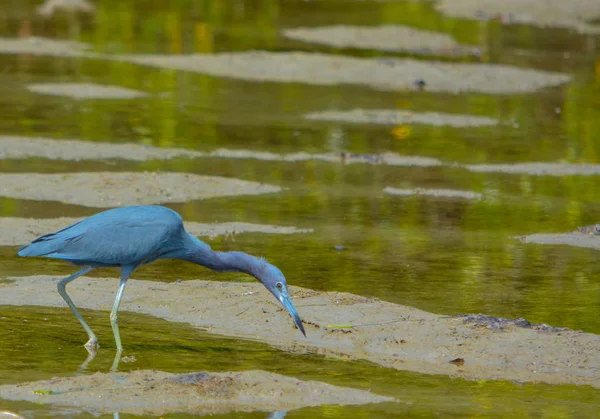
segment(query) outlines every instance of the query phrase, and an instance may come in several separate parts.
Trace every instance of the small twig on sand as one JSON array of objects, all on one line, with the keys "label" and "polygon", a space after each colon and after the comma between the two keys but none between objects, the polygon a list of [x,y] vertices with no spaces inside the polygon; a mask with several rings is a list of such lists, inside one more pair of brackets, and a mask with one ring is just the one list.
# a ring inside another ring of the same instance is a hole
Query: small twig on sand
[{"label": "small twig on sand", "polygon": [[248,311],[250,308],[250,306],[248,307],[244,310],[240,312],[237,315],[236,313],[236,317],[241,315]]}]

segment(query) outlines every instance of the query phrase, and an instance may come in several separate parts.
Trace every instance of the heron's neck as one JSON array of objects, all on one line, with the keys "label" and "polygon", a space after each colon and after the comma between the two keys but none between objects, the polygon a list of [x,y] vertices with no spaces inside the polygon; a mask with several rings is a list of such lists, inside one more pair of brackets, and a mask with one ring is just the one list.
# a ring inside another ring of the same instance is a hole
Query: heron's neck
[{"label": "heron's neck", "polygon": [[184,259],[203,266],[215,271],[236,271],[245,273],[253,276],[259,280],[262,270],[266,269],[266,262],[263,260],[242,252],[232,251],[234,252],[220,252],[212,250],[209,245],[190,235],[192,239],[192,245],[187,251]]}]

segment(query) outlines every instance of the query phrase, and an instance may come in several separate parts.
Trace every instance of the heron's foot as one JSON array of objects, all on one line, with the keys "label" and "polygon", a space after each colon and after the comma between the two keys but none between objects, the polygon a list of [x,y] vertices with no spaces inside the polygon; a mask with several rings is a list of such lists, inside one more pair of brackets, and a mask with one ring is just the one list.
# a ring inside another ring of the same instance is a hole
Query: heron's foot
[{"label": "heron's foot", "polygon": [[99,347],[98,340],[96,337],[92,337],[94,338],[90,338],[86,344],[84,345],[86,349],[87,349],[89,353],[95,353]]}]

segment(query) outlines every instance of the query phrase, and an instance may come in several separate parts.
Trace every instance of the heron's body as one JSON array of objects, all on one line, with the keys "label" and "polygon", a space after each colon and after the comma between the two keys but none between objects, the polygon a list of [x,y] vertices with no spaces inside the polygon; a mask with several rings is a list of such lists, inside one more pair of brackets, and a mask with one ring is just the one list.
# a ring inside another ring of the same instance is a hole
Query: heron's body
[{"label": "heron's body", "polygon": [[191,241],[198,240],[185,231],[181,217],[174,211],[168,208],[159,206],[144,206],[142,207],[125,207],[101,212],[56,232],[44,235],[20,249],[19,256],[42,256],[64,260],[77,265],[97,267],[129,267],[134,269],[141,265],[149,263],[161,258],[181,258],[189,247]]},{"label": "heron's body", "polygon": [[185,231],[182,219],[175,211],[161,206],[137,206],[118,208],[101,212],[56,232],[44,235],[18,250],[19,256],[40,256],[64,260],[84,268],[59,282],[58,290],[82,324],[90,338],[85,347],[94,350],[97,346],[97,339],[78,311],[66,292],[66,284],[97,267],[121,267],[121,281],[111,316],[111,322],[118,350],[122,350],[117,323],[117,311],[127,279],[136,268],[159,259],[180,259],[195,263],[216,271],[240,271],[255,277],[288,309],[298,327],[304,332],[301,322],[289,298],[285,278],[279,269],[263,260],[241,252],[215,252],[209,246]]}]

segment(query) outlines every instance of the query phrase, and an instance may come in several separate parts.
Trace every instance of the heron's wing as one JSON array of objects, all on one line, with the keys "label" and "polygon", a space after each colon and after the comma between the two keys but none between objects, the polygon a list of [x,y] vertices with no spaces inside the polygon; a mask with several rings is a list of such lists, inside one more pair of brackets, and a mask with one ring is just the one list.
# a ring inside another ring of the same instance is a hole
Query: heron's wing
[{"label": "heron's wing", "polygon": [[181,220],[173,217],[155,216],[151,214],[136,214],[136,216],[123,216],[127,213],[116,213],[104,212],[91,217],[56,232],[42,236],[20,250],[18,255],[25,256],[43,256],[61,259],[80,264],[85,263],[103,265],[139,264],[149,262],[158,258],[165,253],[171,252],[181,245],[180,237],[183,230]]}]

